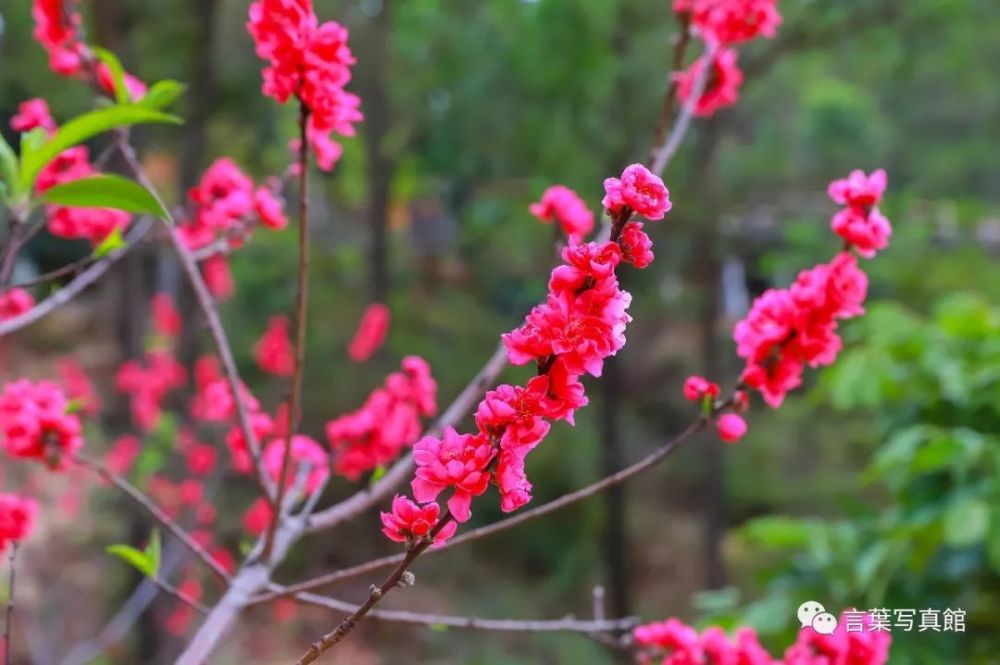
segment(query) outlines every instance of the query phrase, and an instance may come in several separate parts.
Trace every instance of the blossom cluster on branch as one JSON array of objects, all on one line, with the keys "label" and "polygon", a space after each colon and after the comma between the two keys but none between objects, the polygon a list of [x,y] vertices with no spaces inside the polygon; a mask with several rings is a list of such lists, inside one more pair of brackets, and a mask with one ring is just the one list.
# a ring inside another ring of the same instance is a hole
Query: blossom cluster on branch
[{"label": "blossom cluster on branch", "polygon": [[694,106],[694,114],[703,117],[710,116],[719,110],[736,103],[744,76],[738,65],[738,53],[732,46],[761,37],[773,38],[781,21],[776,0],[674,0],[673,8],[685,25],[690,24],[706,43],[708,51],[685,70],[674,74],[680,101],[687,103],[695,92],[695,81],[702,77],[706,67],[710,67],[706,84]]},{"label": "blossom cluster on branch", "polygon": [[871,630],[867,617],[857,631],[847,629],[847,622],[842,618],[835,631],[830,634],[817,633],[810,625],[801,629],[794,644],[787,649],[782,659],[776,659],[761,645],[755,632],[749,628],[740,628],[731,639],[721,628],[711,627],[699,633],[696,629],[676,619],[650,623],[635,627],[632,636],[637,664],[646,665],[886,665],[892,636],[888,632]]}]

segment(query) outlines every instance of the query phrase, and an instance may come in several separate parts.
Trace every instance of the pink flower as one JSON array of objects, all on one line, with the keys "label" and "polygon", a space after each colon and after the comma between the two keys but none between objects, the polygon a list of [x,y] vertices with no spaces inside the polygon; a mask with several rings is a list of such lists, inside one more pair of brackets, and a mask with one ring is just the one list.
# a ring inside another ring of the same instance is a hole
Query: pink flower
[{"label": "pink flower", "polygon": [[877,252],[887,247],[892,233],[892,228],[888,219],[876,208],[872,208],[867,212],[855,207],[848,207],[836,213],[831,222],[831,227],[836,234],[841,237],[850,245],[856,248],[861,256],[868,258],[874,257]]},{"label": "pink flower", "polygon": [[831,182],[828,188],[828,193],[831,199],[837,204],[860,208],[869,208],[879,204],[887,187],[887,175],[884,169],[878,169],[867,175],[860,169],[851,172],[847,178],[842,179]]},{"label": "pink flower", "polygon": [[[238,424],[234,424],[226,434],[225,441],[230,453],[232,468],[239,473],[249,473],[253,467],[252,459],[247,441],[242,429]],[[257,442],[269,436],[276,435],[273,420],[267,413],[260,412],[249,414],[250,424]]]},{"label": "pink flower", "polygon": [[10,125],[14,131],[24,133],[38,127],[45,129],[50,134],[56,130],[57,125],[51,114],[46,100],[39,98],[35,98],[22,102],[18,107],[18,113],[11,118]]},{"label": "pink flower", "polygon": [[[694,115],[700,117],[708,117],[721,109],[737,103],[740,88],[743,82],[743,74],[737,63],[737,51],[730,49],[721,49],[715,55],[712,62],[712,68],[703,92],[695,104]],[[706,65],[704,56],[694,62],[687,70],[673,74],[678,86],[678,97],[685,105],[693,94],[696,80],[701,77]]]},{"label": "pink flower", "polygon": [[674,12],[691,12],[691,21],[707,40],[720,44],[732,44],[753,39],[759,36],[773,38],[782,20],[777,8],[777,0],[674,0]]},{"label": "pink flower", "polygon": [[105,464],[111,472],[117,475],[124,475],[129,472],[140,452],[141,448],[141,442],[137,437],[130,435],[123,435],[114,441],[105,456]]},{"label": "pink flower", "polygon": [[79,410],[88,415],[96,415],[101,409],[101,400],[80,363],[70,356],[57,360],[57,371],[60,377],[60,382],[64,386],[67,397],[74,403],[79,405]]},{"label": "pink flower", "polygon": [[660,177],[652,173],[644,165],[636,163],[629,166],[623,171],[621,179],[607,178],[604,183],[606,194],[601,203],[612,217],[616,217],[627,208],[650,220],[660,220],[672,207],[669,197],[669,192]]},{"label": "pink flower", "polygon": [[35,306],[35,301],[31,294],[23,289],[17,288],[11,288],[0,295],[0,321],[4,321],[15,318],[31,310]]},{"label": "pink flower", "polygon": [[745,434],[747,430],[747,426],[745,421],[740,415],[733,413],[728,413],[720,415],[716,420],[716,424],[719,436],[724,442],[730,443],[734,443],[740,440]]},{"label": "pink flower", "polygon": [[687,378],[683,386],[683,394],[685,399],[689,401],[701,401],[706,395],[714,398],[719,396],[720,390],[718,384],[709,381],[701,376],[694,375]]},{"label": "pink flower", "polygon": [[421,357],[409,356],[402,361],[403,372],[394,372],[387,377],[384,386],[374,390],[360,409],[343,415],[327,423],[326,433],[334,453],[334,472],[356,481],[362,474],[395,460],[405,448],[418,439],[422,429],[421,416],[428,417],[436,414],[436,382],[431,375],[429,366]]},{"label": "pink flower", "polygon": [[188,471],[195,476],[203,476],[209,474],[214,468],[217,462],[217,454],[215,449],[212,445],[198,443],[190,448],[186,453],[186,460]]},{"label": "pink flower", "polygon": [[211,294],[220,300],[226,300],[234,294],[235,286],[226,257],[222,254],[217,253],[212,255],[203,262],[201,266],[206,285]]},{"label": "pink flower", "polygon": [[270,318],[267,330],[254,347],[254,353],[258,366],[264,371],[279,376],[291,376],[294,370],[294,356],[292,344],[289,335],[289,319],[283,315]]},{"label": "pink flower", "polygon": [[129,397],[132,417],[139,429],[147,432],[153,429],[158,421],[161,411],[160,406],[166,394],[183,386],[186,380],[186,371],[169,353],[162,351],[149,351],[142,362],[134,360],[128,361],[120,367],[116,376],[116,389]]},{"label": "pink flower", "polygon": [[151,306],[151,310],[155,332],[169,339],[177,336],[181,331],[182,324],[180,315],[175,307],[172,299],[169,294],[163,293],[158,293],[152,297]]},{"label": "pink flower", "polygon": [[34,37],[49,54],[49,65],[54,72],[64,75],[75,75],[81,72],[85,47],[79,40],[78,28],[82,20],[75,7],[77,0],[33,0],[32,13],[35,23]]},{"label": "pink flower", "polygon": [[575,426],[574,415],[575,411],[589,403],[585,393],[584,385],[580,382],[580,375],[569,371],[564,360],[557,357],[547,372],[548,381],[548,417],[557,420],[564,420]]},{"label": "pink flower", "polygon": [[33,529],[35,520],[38,510],[37,502],[32,499],[4,493],[0,495],[0,553],[4,552],[9,543],[23,540],[29,536]]},{"label": "pink flower", "polygon": [[279,230],[283,229],[287,226],[288,222],[284,212],[284,203],[267,187],[262,187],[257,189],[254,195],[254,201],[255,211],[261,223],[268,228],[275,230]]},{"label": "pink flower", "polygon": [[261,497],[256,500],[244,514],[242,520],[242,526],[251,536],[258,536],[264,532],[268,527],[272,518],[273,512],[270,504],[266,498]]},{"label": "pink flower", "polygon": [[822,636],[811,627],[805,627],[800,630],[796,642],[785,652],[783,662],[787,665],[824,665],[828,663],[843,663],[851,665],[885,665],[888,661],[892,638],[890,632],[882,630],[872,630],[870,615],[866,615],[860,623],[863,629],[847,631],[846,613],[841,615],[840,620],[834,633]]},{"label": "pink flower", "polygon": [[67,413],[68,401],[60,386],[44,381],[34,383],[26,379],[21,379],[5,385],[0,393],[0,433],[7,451],[12,457],[37,459],[43,462],[52,470],[61,470],[65,468],[67,458],[71,458],[84,444],[80,419],[75,414]]},{"label": "pink flower", "polygon": [[646,233],[642,230],[643,226],[642,222],[630,222],[625,225],[619,242],[621,247],[623,261],[632,265],[639,270],[647,267],[653,262],[652,242]]},{"label": "pink flower", "polygon": [[355,362],[362,362],[366,360],[380,348],[384,342],[387,335],[390,321],[390,312],[388,307],[381,303],[372,303],[365,311],[362,317],[357,330],[348,348],[348,357]]},{"label": "pink flower", "polygon": [[339,156],[339,147],[330,137],[331,133],[347,136],[354,136],[354,124],[362,119],[359,98],[343,89],[351,77],[351,68],[355,60],[347,44],[348,30],[334,21],[319,24],[310,0],[259,0],[250,4],[248,29],[254,40],[257,55],[269,63],[263,71],[263,93],[282,103],[295,95],[310,111],[308,125],[308,140],[317,153],[320,167],[330,171]]},{"label": "pink flower", "polygon": [[551,412],[548,396],[549,379],[543,375],[530,379],[526,388],[504,384],[491,391],[487,392],[475,415],[475,421],[480,430],[490,436],[500,438],[501,447],[505,450],[518,450],[522,456],[535,447],[548,433],[550,425],[544,418]]},{"label": "pink flower", "polygon": [[414,445],[413,457],[417,466],[416,475],[411,484],[415,499],[423,503],[434,501],[443,489],[455,488],[447,504],[452,516],[459,522],[466,522],[471,516],[471,499],[486,491],[490,478],[487,468],[494,455],[493,446],[486,435],[459,435],[453,428],[447,427],[441,439],[426,436]]},{"label": "pink flower", "polygon": [[526,477],[524,457],[513,450],[505,450],[500,454],[495,472],[494,479],[500,494],[502,512],[511,512],[530,502],[532,486]]},{"label": "pink flower", "polygon": [[[393,500],[391,513],[382,512],[380,515],[383,526],[382,532],[390,539],[396,542],[416,543],[428,537],[438,522],[441,507],[436,503],[429,503],[421,507],[406,497],[397,494]],[[451,521],[434,536],[434,544],[443,543],[453,535],[457,529],[456,521]]]},{"label": "pink flower", "polygon": [[[146,94],[148,90],[147,85],[142,81],[133,75],[126,72],[123,75],[123,80],[124,86],[132,102],[140,101]],[[109,95],[113,96],[115,93],[115,85],[114,76],[110,68],[105,63],[101,62],[96,66],[96,74],[98,85]]]},{"label": "pink flower", "polygon": [[584,201],[570,188],[560,185],[554,185],[544,191],[540,201],[529,206],[530,213],[543,222],[558,221],[563,231],[573,241],[579,241],[594,229],[594,215],[587,207]]},{"label": "pink flower", "polygon": [[[290,486],[295,481],[301,465],[306,465],[310,467],[307,473],[304,489],[307,494],[315,492],[330,474],[328,453],[319,443],[305,435],[294,435],[291,440],[291,449],[287,474],[287,480]],[[275,439],[268,444],[263,453],[263,463],[265,469],[275,482],[279,482],[286,446],[286,439]]]}]

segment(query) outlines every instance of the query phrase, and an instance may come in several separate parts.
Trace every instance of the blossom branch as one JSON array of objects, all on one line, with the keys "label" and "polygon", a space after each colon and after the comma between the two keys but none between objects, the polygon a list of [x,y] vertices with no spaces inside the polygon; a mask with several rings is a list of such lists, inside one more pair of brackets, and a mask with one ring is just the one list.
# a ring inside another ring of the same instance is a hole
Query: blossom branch
[{"label": "blossom branch", "polygon": [[167,515],[148,497],[126,480],[95,460],[78,453],[74,458],[81,466],[95,473],[104,480],[117,488],[141,507],[172,534],[189,550],[205,563],[212,572],[225,583],[229,582],[231,578],[228,572],[200,545],[183,529],[172,519]]},{"label": "blossom branch", "polygon": [[[376,610],[369,612],[371,618],[383,621],[430,626],[438,626],[489,631],[514,632],[567,632],[590,633],[629,630],[639,623],[634,617],[610,620],[599,618],[588,620],[578,620],[571,616],[553,620],[534,620],[492,619],[466,616],[440,615],[398,610]],[[308,593],[295,594],[296,599],[304,603],[340,611],[356,611],[358,606],[339,599]]]},{"label": "blossom branch", "polygon": [[106,273],[108,269],[136,245],[152,226],[152,220],[143,217],[126,235],[126,244],[110,253],[78,275],[68,284],[29,310],[19,315],[0,322],[0,337],[32,324],[61,306],[69,302]]},{"label": "blossom branch", "polygon": [[[679,85],[673,74],[683,68],[686,50],[690,42],[690,15],[687,11],[679,15],[679,31],[674,40],[672,66],[669,75],[669,80],[654,134],[653,145],[649,161],[655,164],[658,156],[658,146],[664,145],[671,116],[673,115],[679,89]],[[660,173],[655,169],[651,169],[655,172]]]},{"label": "blossom branch", "polygon": [[262,554],[266,560],[270,555],[276,529],[281,513],[291,458],[292,443],[298,426],[307,328],[309,272],[310,259],[308,153],[309,148],[307,127],[310,113],[308,106],[300,100],[299,109],[299,141],[298,164],[299,188],[299,253],[297,289],[294,322],[295,335],[294,352],[294,365],[287,411],[288,424],[279,476],[276,496]]},{"label": "blossom branch", "polygon": [[[584,500],[633,477],[655,466],[673,452],[683,442],[706,427],[712,421],[707,417],[701,417],[686,429],[634,464],[589,485],[534,508],[517,513],[511,517],[458,535],[426,552],[436,553],[510,529],[531,520],[539,518]],[[351,567],[332,572],[303,582],[287,586],[282,591],[262,594],[252,599],[252,605],[330,585],[368,573],[402,563],[406,558],[406,553],[379,558]]]},{"label": "blossom branch", "polygon": [[[663,142],[656,145],[652,151],[650,169],[653,173],[661,174],[672,159],[677,150],[681,145],[693,118],[696,106],[706,87],[712,71],[711,62],[717,47],[710,44],[706,47],[703,57],[706,61],[706,66],[701,69],[694,82],[690,96],[683,105],[669,134]],[[673,95],[677,95],[677,86],[672,83],[671,88]]]}]

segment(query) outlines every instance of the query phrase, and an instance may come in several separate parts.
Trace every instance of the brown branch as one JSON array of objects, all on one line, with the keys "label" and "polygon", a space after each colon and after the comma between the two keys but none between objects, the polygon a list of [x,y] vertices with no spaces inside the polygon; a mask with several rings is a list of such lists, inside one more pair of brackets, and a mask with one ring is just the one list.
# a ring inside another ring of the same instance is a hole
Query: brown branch
[{"label": "brown branch", "polygon": [[655,162],[657,155],[657,147],[664,144],[671,118],[674,114],[679,86],[675,75],[683,69],[686,50],[690,42],[690,12],[684,12],[678,16],[679,24],[679,31],[674,40],[672,65],[669,75],[668,87],[664,95],[661,110],[654,133],[653,146],[649,159],[650,163]]},{"label": "brown branch", "polygon": [[294,320],[295,337],[294,356],[294,366],[287,408],[287,418],[288,424],[279,476],[276,496],[262,554],[264,560],[270,556],[276,528],[281,516],[291,457],[292,441],[298,426],[307,328],[310,246],[309,220],[308,155],[309,146],[307,131],[309,112],[308,106],[300,100],[299,105],[299,152],[298,156],[299,182],[299,255],[297,289]]},{"label": "brown branch", "polygon": [[656,145],[651,153],[650,170],[656,174],[661,174],[670,162],[683,141],[693,118],[695,108],[704,91],[712,72],[712,63],[717,47],[712,45],[707,45],[704,54],[700,57],[705,59],[705,65],[695,80],[689,97],[682,107],[670,132],[665,141]]},{"label": "brown branch", "polygon": [[207,615],[210,610],[209,608],[171,584],[157,577],[149,577],[150,581],[164,592],[202,614]]},{"label": "brown branch", "polygon": [[134,225],[127,235],[125,246],[113,251],[81,273],[68,284],[23,314],[0,322],[0,337],[32,324],[54,310],[70,301],[106,273],[110,267],[136,245],[152,226],[152,221],[146,217]]},{"label": "brown branch", "polygon": [[15,539],[11,544],[11,551],[9,557],[9,567],[10,565],[8,592],[8,598],[6,614],[4,646],[5,658],[5,665],[11,665],[12,650],[11,645],[12,624],[14,609],[14,598],[16,573],[16,556],[19,542]]},{"label": "brown branch", "polygon": [[214,574],[227,584],[231,579],[229,573],[200,545],[172,519],[161,510],[152,500],[126,480],[95,460],[78,453],[75,457],[75,461],[85,468],[95,473],[107,482],[113,485],[134,501],[170,532],[189,550],[205,563]]},{"label": "brown branch", "polygon": [[[392,565],[398,566],[378,589],[386,589],[386,583],[401,576],[417,556],[425,552],[438,552],[506,530],[530,520],[538,518],[588,498],[625,481],[654,466],[671,454],[680,444],[707,426],[711,419],[702,417],[638,462],[592,484],[542,505],[515,515],[499,522],[470,531],[429,550],[425,547],[400,555],[382,558],[286,587],[282,590],[261,595],[253,599],[252,603],[266,602],[275,598],[287,596],[324,586]],[[321,646],[320,653],[337,642],[352,629],[352,627],[339,627],[312,646]],[[373,593],[369,598],[368,610],[381,598],[372,598]],[[341,630],[344,635],[336,636],[337,630]],[[361,613],[355,620],[365,615]]]},{"label": "brown branch", "polygon": [[77,273],[94,264],[98,259],[92,254],[88,254],[87,256],[49,272],[11,286],[11,288],[29,288],[55,280],[65,276]]},{"label": "brown branch", "polygon": [[[554,620],[534,620],[492,619],[466,616],[440,615],[397,610],[381,610],[375,609],[368,613],[371,618],[384,621],[430,626],[508,632],[567,632],[590,633],[625,630],[629,630],[638,624],[638,619],[631,617],[613,620],[598,618],[591,620],[578,620],[571,616]],[[340,611],[351,612],[358,610],[357,605],[337,599],[309,593],[295,594],[295,599],[301,602]]]}]

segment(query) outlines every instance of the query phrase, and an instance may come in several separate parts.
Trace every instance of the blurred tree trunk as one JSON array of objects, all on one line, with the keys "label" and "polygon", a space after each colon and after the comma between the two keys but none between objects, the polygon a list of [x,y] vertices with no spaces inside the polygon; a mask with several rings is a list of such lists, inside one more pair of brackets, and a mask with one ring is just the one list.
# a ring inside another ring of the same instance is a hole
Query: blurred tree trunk
[{"label": "blurred tree trunk", "polygon": [[[189,63],[186,121],[182,139],[178,177],[178,200],[185,201],[188,189],[196,185],[200,176],[207,145],[206,126],[210,114],[215,105],[216,68],[214,59],[215,29],[219,4],[218,0],[188,0],[189,10],[192,17],[195,33]],[[175,258],[171,256],[172,276],[176,284],[177,304],[182,320],[182,331],[180,336],[178,353],[180,362],[191,372],[199,351],[198,336],[199,327],[195,325],[198,318],[198,308],[192,288],[181,272]]]},{"label": "blurred tree trunk", "polygon": [[[631,604],[631,579],[629,561],[629,540],[625,483],[608,488],[604,495],[605,517],[603,540],[604,560],[608,593],[608,608],[612,616],[620,617],[629,615]],[[621,354],[606,359],[600,386],[602,394],[601,431],[602,443],[598,474],[603,477],[613,474],[622,468],[624,459],[620,423],[622,404],[621,396],[626,387],[622,374],[622,358]],[[620,60],[626,59],[629,48],[630,26],[634,25],[631,3],[623,0],[619,7],[613,39],[613,50]],[[609,152],[606,173],[618,174],[628,162],[630,151],[630,135],[622,134],[616,144]],[[613,106],[608,112],[620,116],[630,106],[621,104],[621,100],[629,99],[631,84],[626,66],[619,69],[614,92],[611,98]]]},{"label": "blurred tree trunk", "polygon": [[362,131],[367,160],[368,203],[367,220],[370,231],[370,293],[374,301],[385,302],[389,294],[388,223],[391,184],[396,163],[387,153],[385,144],[391,121],[389,83],[391,17],[390,12],[391,2],[383,1],[361,30],[360,39],[355,41],[360,51],[358,59],[359,85],[362,95],[365,118]]},{"label": "blurred tree trunk", "polygon": [[[722,265],[720,247],[721,238],[718,225],[720,192],[714,166],[714,156],[720,133],[720,125],[715,117],[704,122],[698,145],[693,172],[700,174],[694,181],[703,183],[703,200],[708,203],[694,240],[694,259],[693,274],[700,293],[699,330],[701,346],[701,374],[710,380],[720,382],[724,368],[717,352],[717,334],[720,323],[720,300]],[[724,586],[727,578],[722,551],[722,543],[725,533],[725,475],[723,443],[716,437],[709,437],[702,449],[704,457],[703,503],[705,575],[705,588],[718,588]]]}]

